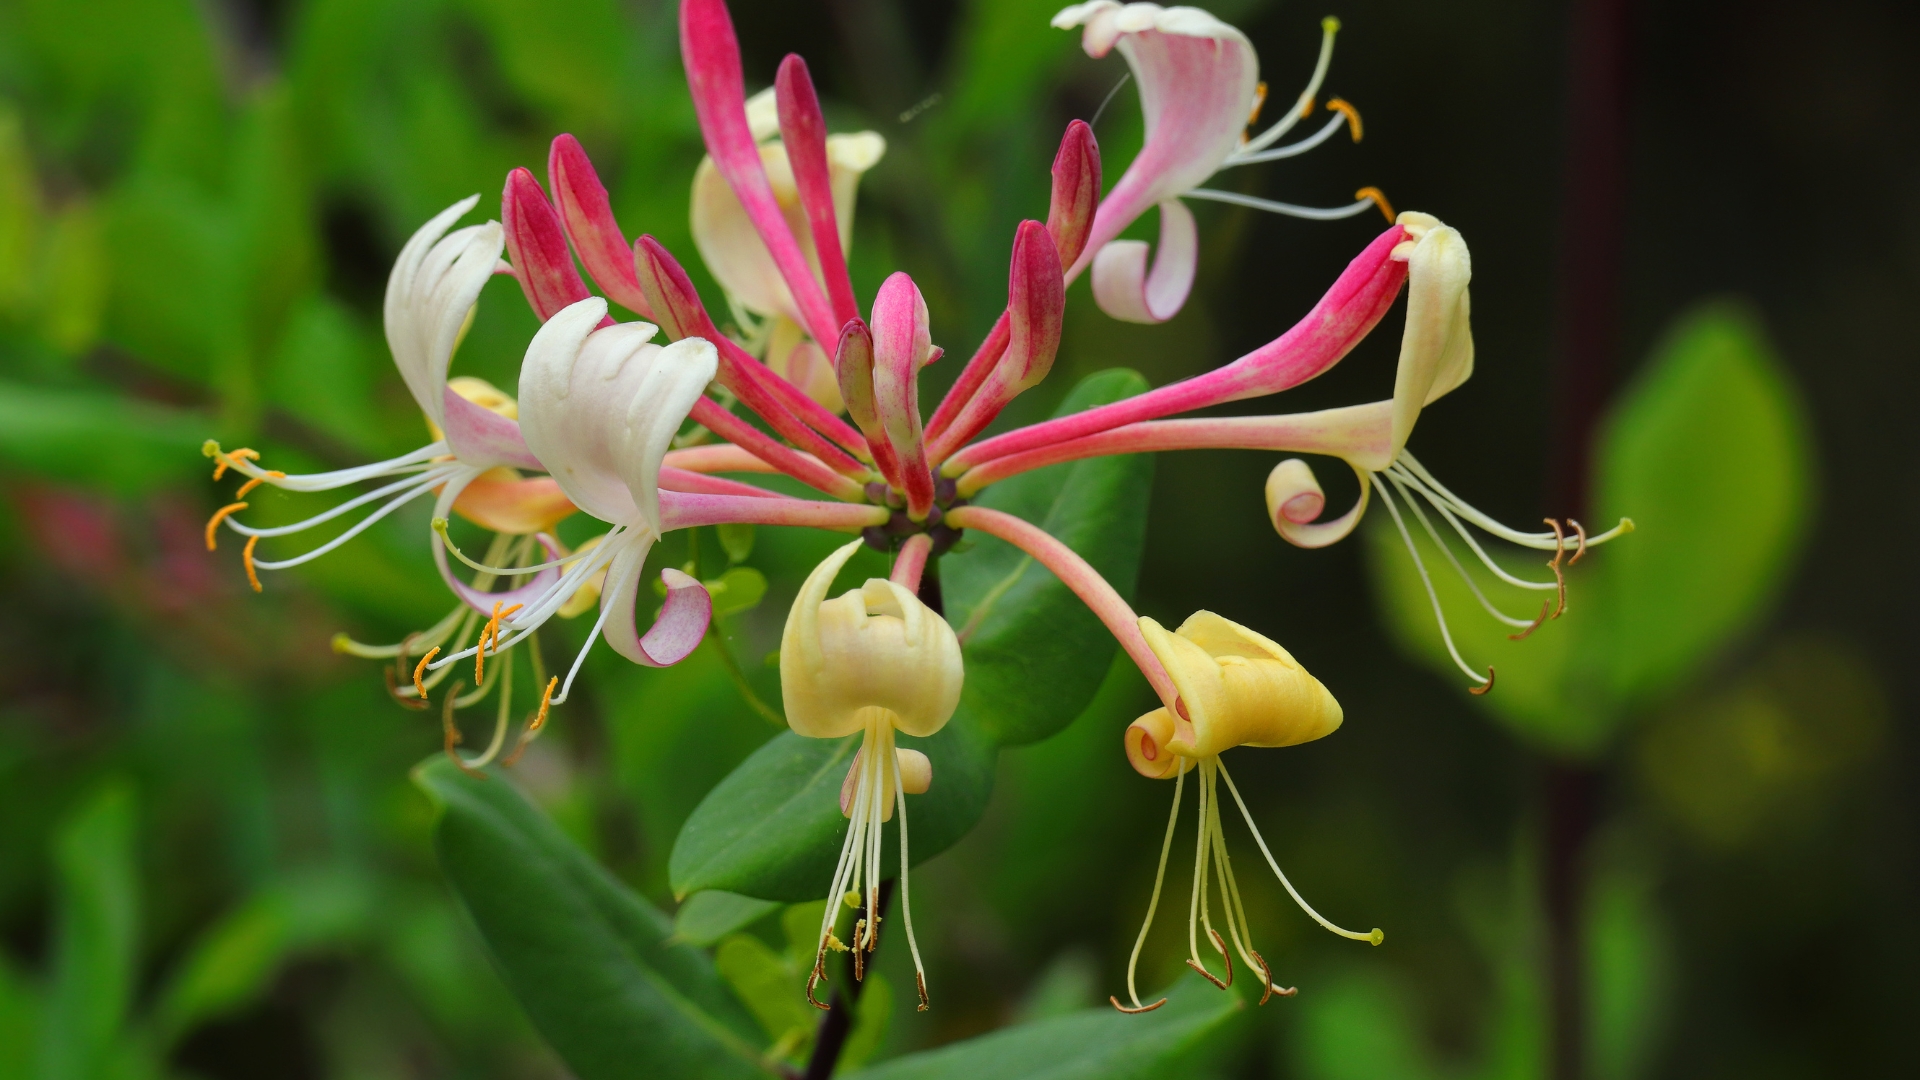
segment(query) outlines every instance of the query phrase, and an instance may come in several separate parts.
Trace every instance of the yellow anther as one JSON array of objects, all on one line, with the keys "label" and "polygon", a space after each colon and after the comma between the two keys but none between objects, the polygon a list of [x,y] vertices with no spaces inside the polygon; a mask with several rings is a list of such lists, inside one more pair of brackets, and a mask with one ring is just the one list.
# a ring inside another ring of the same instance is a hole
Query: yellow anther
[{"label": "yellow anther", "polygon": [[1368,186],[1358,190],[1355,194],[1355,199],[1365,199],[1373,201],[1383,214],[1389,224],[1395,223],[1395,215],[1391,205],[1382,191],[1376,187]]},{"label": "yellow anther", "polygon": [[423,684],[423,674],[428,665],[441,649],[437,646],[429,649],[416,666],[413,672],[413,682],[420,700],[424,702],[427,698],[427,692]]},{"label": "yellow anther", "polygon": [[216,448],[213,453],[217,463],[212,477],[216,481],[222,479],[228,468],[238,468],[239,462],[249,459],[257,460],[260,456],[257,451],[243,447],[230,452],[221,452]]},{"label": "yellow anther", "polygon": [[1363,134],[1362,120],[1357,108],[1342,98],[1336,97],[1329,100],[1325,105],[1329,110],[1338,112],[1345,116],[1348,124],[1353,143],[1357,143],[1361,141]]},{"label": "yellow anther", "polygon": [[560,679],[555,676],[550,679],[543,693],[538,712],[528,727],[528,735],[538,731],[543,727],[549,713],[551,699]]},{"label": "yellow anther", "polygon": [[212,551],[217,549],[216,531],[220,523],[228,516],[240,510],[247,508],[249,504],[243,501],[230,504],[216,511],[209,520],[205,529],[205,538],[207,550]]},{"label": "yellow anther", "polygon": [[286,473],[276,470],[267,470],[260,476],[249,479],[236,493],[236,497],[243,498],[250,492],[261,484],[269,480],[285,479]]},{"label": "yellow anther", "polygon": [[243,552],[243,561],[247,577],[253,590],[258,594],[263,590],[254,565],[254,553],[260,536],[255,535],[249,538]]},{"label": "yellow anther", "polygon": [[503,612],[501,602],[496,602],[491,616],[482,631],[476,653],[476,662],[475,685],[480,686],[483,680],[484,662],[487,650],[490,646],[497,647],[499,629],[501,620],[520,610],[523,605],[517,603]]},{"label": "yellow anther", "polygon": [[1259,81],[1256,86],[1254,99],[1246,125],[1250,127],[1256,123],[1258,119],[1268,95],[1268,84],[1264,81]]}]

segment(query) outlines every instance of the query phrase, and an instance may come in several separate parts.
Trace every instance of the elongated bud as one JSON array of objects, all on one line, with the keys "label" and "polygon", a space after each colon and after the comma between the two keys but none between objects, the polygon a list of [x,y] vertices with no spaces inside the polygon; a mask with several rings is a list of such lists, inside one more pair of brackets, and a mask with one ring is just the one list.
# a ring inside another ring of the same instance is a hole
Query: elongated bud
[{"label": "elongated bud", "polygon": [[833,196],[826,123],[805,61],[796,54],[788,54],[779,67],[775,83],[777,107],[782,141],[808,223],[812,242],[834,315],[843,322],[856,316],[858,311],[840,242],[838,218]]},{"label": "elongated bud", "polygon": [[1061,338],[1065,288],[1059,257],[1049,230],[1031,219],[1020,224],[1012,250],[1009,287],[1009,346],[999,368],[1003,378],[1015,392],[1024,391],[1041,381],[1051,369]]},{"label": "elongated bud", "polygon": [[921,292],[907,274],[896,271],[882,286],[873,304],[873,388],[875,408],[888,441],[899,460],[906,489],[909,518],[924,521],[933,506],[934,490],[928,470],[917,397],[917,374],[932,355],[928,310]]},{"label": "elongated bud", "polygon": [[1089,125],[1077,118],[1068,125],[1052,168],[1052,190],[1046,227],[1056,248],[1063,271],[1076,261],[1086,244],[1101,195],[1101,164],[1097,142]]},{"label": "elongated bud", "polygon": [[636,278],[657,323],[671,341],[692,336],[712,337],[711,322],[690,279],[684,269],[670,253],[650,235],[644,235],[634,244],[633,261]]},{"label": "elongated bud", "polygon": [[629,245],[613,215],[608,194],[580,143],[572,134],[561,134],[552,141],[548,166],[549,178],[563,230],[588,272],[612,300],[649,319],[654,317],[635,275]]},{"label": "elongated bud", "polygon": [[841,394],[849,415],[871,442],[885,437],[874,398],[873,378],[874,350],[872,334],[864,321],[857,318],[848,322],[843,328],[836,352],[835,361]]},{"label": "elongated bud", "polygon": [[516,168],[508,174],[502,201],[502,216],[507,250],[517,278],[533,310],[543,322],[566,307],[591,295],[575,267],[558,215],[534,176],[526,168]]}]

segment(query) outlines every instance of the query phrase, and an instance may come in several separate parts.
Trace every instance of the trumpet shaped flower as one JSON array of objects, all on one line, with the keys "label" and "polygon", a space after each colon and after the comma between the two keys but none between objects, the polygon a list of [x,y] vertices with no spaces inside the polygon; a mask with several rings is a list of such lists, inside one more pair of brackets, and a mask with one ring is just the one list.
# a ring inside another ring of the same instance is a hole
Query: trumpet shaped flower
[{"label": "trumpet shaped flower", "polygon": [[[1177,780],[1149,909],[1128,964],[1129,1007],[1112,998],[1113,1007],[1128,1013],[1151,1011],[1166,1000],[1143,1006],[1137,992],[1135,970],[1158,904],[1188,771],[1198,771],[1198,829],[1188,925],[1189,966],[1223,989],[1232,982],[1234,965],[1226,943],[1262,978],[1262,1005],[1273,993],[1289,997],[1296,991],[1274,984],[1270,965],[1256,949],[1222,831],[1218,782],[1223,780],[1274,873],[1302,910],[1331,933],[1379,945],[1385,937],[1378,928],[1363,934],[1339,928],[1310,907],[1282,872],[1220,757],[1225,751],[1240,746],[1284,748],[1330,735],[1342,723],[1342,709],[1329,691],[1276,642],[1212,612],[1199,611],[1171,633],[1149,617],[1139,620],[1143,638],[1167,673],[1177,694],[1172,708],[1161,707],[1137,719],[1125,732],[1126,753],[1135,770],[1150,778]],[[1215,977],[1200,958],[1200,930],[1225,963],[1225,978]],[[1211,868],[1227,929],[1224,939],[1212,922],[1208,874]]]},{"label": "trumpet shaped flower", "polygon": [[[1363,187],[1348,206],[1325,209],[1300,206],[1199,186],[1225,168],[1292,157],[1313,150],[1346,126],[1357,143],[1363,133],[1357,111],[1338,97],[1327,103],[1333,116],[1313,135],[1282,147],[1273,145],[1312,111],[1330,65],[1339,20],[1324,19],[1322,47],[1308,84],[1288,112],[1254,139],[1244,133],[1257,118],[1266,93],[1254,47],[1238,29],[1195,7],[1092,0],[1062,9],[1051,22],[1058,29],[1080,28],[1086,54],[1097,59],[1118,48],[1139,90],[1145,130],[1144,146],[1101,204],[1085,248],[1067,272],[1069,282],[1090,265],[1095,298],[1113,318],[1140,323],[1161,323],[1179,312],[1192,288],[1198,257],[1198,232],[1184,197],[1227,202],[1296,217],[1325,220],[1350,217],[1376,205],[1393,217],[1379,189]],[[1149,245],[1144,241],[1116,239],[1126,228],[1155,206],[1160,212],[1159,252],[1149,265]]]},{"label": "trumpet shaped flower", "polygon": [[[838,572],[862,544],[857,540],[838,549],[812,571],[795,599],[783,633],[780,660],[783,699],[789,724],[796,733],[813,738],[840,738],[859,733],[863,741],[842,788],[841,808],[851,820],[823,916],[815,965],[807,985],[808,1000],[824,1010],[812,993],[824,976],[825,953],[834,946],[833,921],[841,896],[864,892],[867,913],[877,913],[883,823],[898,814],[899,866],[903,913],[922,1011],[928,1008],[924,973],[912,927],[908,883],[909,847],[905,794],[926,792],[931,782],[931,764],[922,753],[894,746],[897,732],[924,738],[941,730],[957,708],[964,678],[960,647],[952,627],[914,595],[914,588],[901,580],[874,579],[829,601],[826,597]],[[856,925],[852,944],[858,974],[862,957],[876,946],[878,917],[871,916]],[[917,571],[901,572],[917,586]]]}]

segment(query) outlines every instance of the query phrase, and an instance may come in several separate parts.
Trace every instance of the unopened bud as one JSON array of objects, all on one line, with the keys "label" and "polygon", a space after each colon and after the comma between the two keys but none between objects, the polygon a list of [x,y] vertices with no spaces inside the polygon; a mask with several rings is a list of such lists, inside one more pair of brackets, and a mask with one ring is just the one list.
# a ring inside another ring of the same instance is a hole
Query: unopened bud
[{"label": "unopened bud", "polygon": [[517,168],[509,173],[503,193],[502,210],[505,243],[514,271],[534,312],[544,322],[562,309],[591,295],[573,262],[557,213],[529,169]]},{"label": "unopened bud", "polygon": [[857,318],[847,322],[842,330],[836,352],[835,363],[841,396],[849,415],[871,441],[884,437],[874,400],[873,379],[873,341],[871,332],[864,321]]},{"label": "unopened bud", "polygon": [[611,299],[651,320],[653,314],[635,276],[629,246],[613,214],[606,190],[579,141],[569,133],[556,136],[550,148],[548,174],[562,227],[589,273]]},{"label": "unopened bud", "polygon": [[673,341],[692,336],[717,337],[697,292],[685,270],[659,242],[649,235],[643,235],[634,245],[633,262],[637,280],[656,321],[668,338]]},{"label": "unopened bud", "polygon": [[1064,280],[1055,246],[1049,231],[1038,222],[1023,221],[1016,234],[1012,252],[1009,285],[1009,345],[999,367],[1002,379],[1016,392],[1023,391],[1042,381],[1050,370],[1060,343],[1065,300]]},{"label": "unopened bud", "polygon": [[1052,168],[1052,190],[1046,227],[1056,248],[1062,270],[1068,268],[1078,259],[1086,244],[1101,196],[1101,165],[1098,146],[1090,126],[1077,118],[1068,125]]}]

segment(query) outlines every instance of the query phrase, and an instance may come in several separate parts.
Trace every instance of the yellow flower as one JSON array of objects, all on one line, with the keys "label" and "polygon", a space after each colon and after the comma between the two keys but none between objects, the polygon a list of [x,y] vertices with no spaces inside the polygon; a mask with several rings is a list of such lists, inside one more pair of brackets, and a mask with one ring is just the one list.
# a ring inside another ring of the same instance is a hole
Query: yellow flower
[{"label": "yellow flower", "polygon": [[[1189,965],[1223,989],[1232,982],[1233,968],[1226,941],[1263,980],[1262,1004],[1273,994],[1290,995],[1296,991],[1273,984],[1270,966],[1252,945],[1245,909],[1228,856],[1220,819],[1218,785],[1222,778],[1273,871],[1301,909],[1326,929],[1346,937],[1379,944],[1385,935],[1378,929],[1366,934],[1344,930],[1320,916],[1300,896],[1278,866],[1219,756],[1235,746],[1276,747],[1298,745],[1330,734],[1342,724],[1343,710],[1329,691],[1276,642],[1212,612],[1199,611],[1171,633],[1149,617],[1138,621],[1142,634],[1178,692],[1172,712],[1164,706],[1137,719],[1125,732],[1126,755],[1137,772],[1154,779],[1175,778],[1175,793],[1149,908],[1127,968],[1131,1008],[1111,999],[1121,1012],[1146,1012],[1165,1002],[1142,1006],[1135,985],[1135,968],[1159,900],[1187,771],[1199,769],[1199,823],[1189,919]],[[1214,976],[1199,959],[1199,932],[1201,928],[1226,965],[1225,980]],[[1210,865],[1222,900],[1226,933],[1224,939],[1211,922],[1208,875]]]},{"label": "yellow flower", "polygon": [[[809,1001],[824,1009],[812,992],[824,975],[824,960],[841,897],[864,892],[867,912],[878,911],[882,824],[898,812],[901,905],[923,1010],[928,1007],[924,976],[910,919],[908,836],[905,793],[923,793],[931,784],[931,763],[921,752],[894,747],[896,731],[923,737],[939,732],[957,708],[964,676],[958,639],[948,623],[899,582],[874,578],[834,599],[825,599],[836,575],[863,542],[856,540],[838,549],[810,574],[795,600],[783,633],[780,660],[783,700],[789,725],[801,736],[836,739],[859,733],[863,741],[842,788],[841,809],[851,820],[822,921],[816,963],[807,985]],[[864,919],[853,931],[857,976],[862,952],[874,950],[877,927]]]}]

